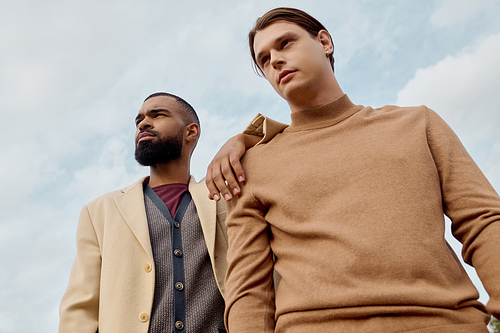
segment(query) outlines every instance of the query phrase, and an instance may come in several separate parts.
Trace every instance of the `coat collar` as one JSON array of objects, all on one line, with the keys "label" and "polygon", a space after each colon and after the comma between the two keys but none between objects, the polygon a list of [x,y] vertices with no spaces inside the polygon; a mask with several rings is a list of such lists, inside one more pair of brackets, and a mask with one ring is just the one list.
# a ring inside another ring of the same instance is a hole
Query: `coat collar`
[{"label": "coat collar", "polygon": [[144,177],[133,184],[121,190],[123,192],[115,197],[115,202],[123,218],[128,225],[135,236],[150,258],[153,258],[148,226],[144,202],[144,195],[143,188],[145,181],[149,179],[149,177]]},{"label": "coat collar", "polygon": [[[149,180],[149,176],[142,178],[133,184],[121,190],[123,192],[115,198],[115,202],[123,218],[130,228],[141,245],[149,256],[153,258],[146,213],[144,203],[144,196],[143,185]],[[197,183],[192,175],[188,184],[191,195],[196,207],[204,235],[205,240],[210,257],[214,259],[215,246],[217,209],[216,202],[208,199],[208,190],[204,182]]]}]

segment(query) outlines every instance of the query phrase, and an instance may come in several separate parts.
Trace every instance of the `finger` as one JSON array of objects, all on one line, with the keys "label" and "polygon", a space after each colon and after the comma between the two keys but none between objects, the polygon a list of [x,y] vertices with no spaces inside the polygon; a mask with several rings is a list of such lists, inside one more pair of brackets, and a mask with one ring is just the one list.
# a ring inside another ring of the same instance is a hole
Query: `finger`
[{"label": "finger", "polygon": [[233,172],[240,183],[245,181],[245,175],[240,161],[241,157],[242,156],[230,156],[230,161]]},{"label": "finger", "polygon": [[211,162],[207,168],[207,172],[206,176],[205,183],[209,191],[209,195],[208,196],[210,200],[212,200],[219,201],[220,199],[219,192],[213,181],[212,172],[212,171],[213,166]]},{"label": "finger", "polygon": [[240,195],[240,189],[234,172],[233,171],[233,167],[229,160],[225,160],[221,165],[221,171],[226,183],[227,183],[227,187],[236,195]]},{"label": "finger", "polygon": [[234,175],[229,175],[228,169],[230,169],[229,165],[230,165],[228,160],[229,159],[225,158],[221,160],[220,167],[216,167],[212,168],[212,178],[215,185],[222,196],[226,201],[230,201],[232,199],[232,195],[230,190],[226,182],[226,176],[234,179]]}]

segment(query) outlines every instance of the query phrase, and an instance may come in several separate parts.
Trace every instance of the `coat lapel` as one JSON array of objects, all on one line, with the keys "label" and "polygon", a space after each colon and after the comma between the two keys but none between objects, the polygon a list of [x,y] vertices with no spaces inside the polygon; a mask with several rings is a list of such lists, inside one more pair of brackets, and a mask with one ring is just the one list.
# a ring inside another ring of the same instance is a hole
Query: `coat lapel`
[{"label": "coat lapel", "polygon": [[209,254],[213,262],[215,248],[216,226],[216,219],[217,211],[216,202],[208,199],[208,190],[206,187],[204,182],[199,183],[198,184],[192,175],[189,184],[189,191],[195,204],[202,228],[204,234],[205,240]]},{"label": "coat lapel", "polygon": [[115,197],[115,202],[123,218],[128,225],[139,242],[149,256],[153,258],[148,226],[144,202],[143,183],[146,177],[144,177],[135,183],[123,189],[122,194]]}]

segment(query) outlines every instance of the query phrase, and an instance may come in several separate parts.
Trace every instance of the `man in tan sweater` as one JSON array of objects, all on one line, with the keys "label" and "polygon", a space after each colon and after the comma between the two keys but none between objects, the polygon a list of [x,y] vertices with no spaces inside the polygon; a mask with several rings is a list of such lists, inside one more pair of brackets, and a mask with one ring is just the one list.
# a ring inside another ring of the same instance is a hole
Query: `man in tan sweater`
[{"label": "man in tan sweater", "polygon": [[[267,143],[249,149],[242,161],[246,179],[241,185],[241,195],[228,202],[227,224],[229,239],[225,321],[229,332],[421,332],[429,333],[486,332],[490,314],[500,318],[500,198],[468,154],[455,134],[437,114],[424,106],[409,108],[389,106],[378,109],[353,104],[342,91],[334,75],[331,37],[321,23],[302,11],[278,7],[258,19],[249,37],[251,53],[257,67],[281,97],[287,101],[291,110],[291,125]],[[464,260],[475,267],[490,297],[487,308],[477,301],[478,293],[444,237],[445,227],[444,214],[451,218],[453,235],[462,243]],[[273,268],[282,276],[277,289],[273,282]],[[212,198],[218,193],[211,179],[208,183]],[[224,196],[228,189],[219,184]],[[228,179],[230,188],[238,187]]]}]

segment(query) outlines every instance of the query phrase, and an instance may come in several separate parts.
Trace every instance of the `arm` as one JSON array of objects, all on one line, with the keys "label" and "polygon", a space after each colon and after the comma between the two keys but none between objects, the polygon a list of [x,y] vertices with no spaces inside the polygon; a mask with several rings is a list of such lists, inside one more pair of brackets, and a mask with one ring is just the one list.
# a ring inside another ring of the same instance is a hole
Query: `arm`
[{"label": "arm", "polygon": [[209,190],[209,199],[218,201],[221,197],[219,193],[223,196],[226,201],[232,200],[232,194],[239,195],[241,190],[237,182],[244,182],[245,176],[240,161],[246,150],[259,144],[268,142],[277,134],[283,131],[288,126],[284,124],[265,117],[259,113],[242,133],[233,137],[221,148],[207,168],[207,173],[205,182]]},{"label": "arm", "polygon": [[228,270],[226,276],[226,299],[225,322],[229,332],[245,333],[250,332],[274,332],[275,322],[275,295],[273,283],[273,259],[269,239],[269,226],[265,219],[266,209],[254,199],[248,187],[244,187],[240,197],[235,197],[232,201],[227,203],[228,215],[226,221],[228,229],[229,246],[227,255],[228,263]]},{"label": "arm", "polygon": [[227,141],[221,148],[208,166],[205,182],[209,190],[209,199],[218,201],[220,200],[219,191],[227,202],[232,199],[230,187],[236,196],[241,192],[237,181],[242,182],[246,179],[242,168],[240,162],[241,157],[245,154],[246,150],[256,145],[262,139],[259,136],[246,134],[238,134]]},{"label": "arm", "polygon": [[487,307],[488,311],[496,317],[500,318],[500,198],[493,188],[469,155],[453,131],[437,114],[429,110],[427,114],[428,122],[428,141],[440,176],[445,214],[452,220],[452,233],[463,245],[462,254],[465,262],[472,265],[476,270],[484,286],[490,297]]},{"label": "arm", "polygon": [[77,254],[72,267],[69,282],[60,306],[60,316],[59,333],[68,332],[83,332],[94,333],[98,330],[99,296],[101,264],[100,250],[97,237],[86,205],[81,212],[77,232]]}]

